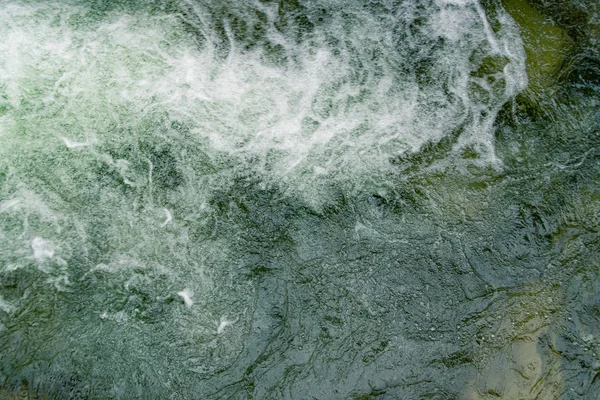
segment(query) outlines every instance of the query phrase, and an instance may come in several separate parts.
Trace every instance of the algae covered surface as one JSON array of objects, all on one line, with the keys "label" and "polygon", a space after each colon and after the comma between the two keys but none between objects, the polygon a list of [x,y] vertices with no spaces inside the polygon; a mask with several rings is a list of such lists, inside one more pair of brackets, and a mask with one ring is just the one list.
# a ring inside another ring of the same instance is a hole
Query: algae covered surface
[{"label": "algae covered surface", "polygon": [[207,0],[83,1],[7,0],[0,5],[0,246],[0,397],[19,399],[594,399],[600,394],[600,29],[600,9],[591,2],[538,0],[216,1]]}]

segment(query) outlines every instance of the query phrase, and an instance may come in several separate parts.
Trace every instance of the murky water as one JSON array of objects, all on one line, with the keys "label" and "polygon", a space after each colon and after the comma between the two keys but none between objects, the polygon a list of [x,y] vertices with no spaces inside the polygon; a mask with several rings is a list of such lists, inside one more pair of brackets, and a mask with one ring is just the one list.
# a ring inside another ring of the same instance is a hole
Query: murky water
[{"label": "murky water", "polygon": [[345,1],[330,0],[294,1],[6,1],[0,5],[0,292],[0,396],[60,399],[368,399],[600,398],[600,6],[584,1],[509,0]]}]

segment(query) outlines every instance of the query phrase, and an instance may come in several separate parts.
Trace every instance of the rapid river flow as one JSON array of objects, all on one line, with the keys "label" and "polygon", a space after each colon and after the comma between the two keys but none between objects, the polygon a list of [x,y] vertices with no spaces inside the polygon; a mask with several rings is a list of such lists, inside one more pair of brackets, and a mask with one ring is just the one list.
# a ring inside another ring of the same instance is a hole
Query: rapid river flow
[{"label": "rapid river flow", "polygon": [[32,1],[4,0],[0,5],[0,399],[598,399],[600,390],[600,5],[588,0],[258,0]]}]

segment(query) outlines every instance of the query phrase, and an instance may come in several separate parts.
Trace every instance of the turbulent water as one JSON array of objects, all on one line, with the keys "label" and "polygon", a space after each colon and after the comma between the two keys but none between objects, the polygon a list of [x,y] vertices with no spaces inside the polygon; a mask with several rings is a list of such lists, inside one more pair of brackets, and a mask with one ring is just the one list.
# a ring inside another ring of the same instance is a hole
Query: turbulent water
[{"label": "turbulent water", "polygon": [[600,8],[587,1],[514,0],[232,1],[193,0],[117,1],[5,1],[0,4],[0,394],[7,398],[72,399],[489,399],[592,399],[600,397]]}]

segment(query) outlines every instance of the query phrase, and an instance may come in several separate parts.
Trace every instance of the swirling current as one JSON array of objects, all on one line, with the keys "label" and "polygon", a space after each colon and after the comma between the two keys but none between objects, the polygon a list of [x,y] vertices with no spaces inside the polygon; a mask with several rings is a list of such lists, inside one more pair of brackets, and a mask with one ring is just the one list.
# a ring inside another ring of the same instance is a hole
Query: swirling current
[{"label": "swirling current", "polygon": [[0,399],[600,399],[600,4],[584,0],[4,0],[0,10]]}]

